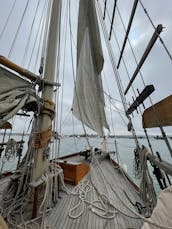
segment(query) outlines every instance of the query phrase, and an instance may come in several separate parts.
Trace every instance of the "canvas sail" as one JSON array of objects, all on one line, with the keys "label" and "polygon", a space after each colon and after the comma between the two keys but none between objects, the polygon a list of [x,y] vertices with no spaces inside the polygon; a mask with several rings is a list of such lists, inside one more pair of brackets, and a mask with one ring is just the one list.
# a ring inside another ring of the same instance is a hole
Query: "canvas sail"
[{"label": "canvas sail", "polygon": [[104,108],[105,105],[102,84],[101,73],[103,66],[104,61],[102,51],[101,43],[100,39],[100,35],[94,2],[89,0],[80,0],[79,12],[78,25],[77,50],[77,64],[76,81],[74,93],[73,106],[73,114],[88,127],[97,132],[100,136],[104,136],[103,127],[108,129],[108,125],[106,120]]},{"label": "canvas sail", "polygon": [[0,88],[0,126],[4,125],[4,123],[15,115],[20,109],[25,108],[26,110],[33,111],[37,109],[38,103],[38,97],[36,96],[35,89],[34,89],[32,84],[25,80],[19,77],[13,73],[8,71],[0,66],[0,83],[1,81]]}]

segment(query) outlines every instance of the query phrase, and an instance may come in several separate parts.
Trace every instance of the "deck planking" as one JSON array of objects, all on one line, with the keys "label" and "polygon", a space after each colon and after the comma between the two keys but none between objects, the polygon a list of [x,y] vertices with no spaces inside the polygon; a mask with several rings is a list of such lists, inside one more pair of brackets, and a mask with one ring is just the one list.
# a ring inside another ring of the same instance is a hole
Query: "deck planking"
[{"label": "deck planking", "polygon": [[[79,218],[75,219],[71,219],[68,214],[69,214],[69,210],[75,206],[79,199],[78,196],[70,195],[63,191],[60,191],[60,197],[56,205],[46,216],[45,220],[47,228],[56,229],[92,229],[105,229],[103,228],[112,229],[126,229],[130,228],[135,229],[140,229],[143,223],[143,221],[139,219],[132,219],[123,215],[119,211],[113,219],[104,219],[98,216],[88,209],[88,204],[85,205],[85,211]],[[128,215],[133,216],[133,215],[122,203],[119,199],[116,193],[126,202],[129,207],[136,211],[137,211],[131,204],[125,194],[123,190],[125,190],[130,198],[134,203],[137,201],[142,202],[138,194],[131,184],[118,169],[114,167],[114,166],[110,160],[102,156],[98,156],[100,160],[99,159],[99,164],[95,163],[92,164],[90,172],[84,177],[84,180],[89,180],[92,184],[92,191],[87,194],[87,200],[90,201],[97,200],[100,194],[106,194],[110,199],[112,204],[118,209]],[[67,161],[82,162],[86,160],[81,156],[74,156],[76,157],[67,158]],[[8,184],[9,179],[6,178],[1,180],[1,190]],[[39,228],[38,224],[30,223],[29,226],[33,228]],[[66,184],[67,188],[71,190],[75,187],[72,185]],[[78,213],[81,209],[81,205],[78,209]],[[41,221],[42,220],[38,220],[39,226]],[[108,182],[104,177],[105,176],[108,180]],[[101,172],[101,171],[103,171],[103,176]],[[97,193],[96,189],[97,189],[99,193]],[[2,194],[0,190],[0,196]],[[115,192],[111,189],[113,188]]]},{"label": "deck planking", "polygon": [[[143,221],[139,219],[135,219],[125,216],[119,212],[116,215],[113,219],[104,219],[98,216],[89,210],[87,203],[85,206],[85,210],[83,214],[79,218],[75,219],[71,219],[68,214],[70,209],[75,206],[79,199],[78,196],[71,195],[61,192],[62,199],[59,200],[56,206],[48,216],[47,214],[47,225],[51,225],[50,228],[55,229],[69,229],[67,228],[73,229],[77,228],[86,229],[96,228],[101,229],[105,228],[110,229],[128,229],[126,228],[140,229],[143,223]],[[101,194],[106,194],[111,200],[115,207],[129,216],[134,216],[129,209],[125,207],[119,199],[116,193],[125,201],[129,207],[136,211],[137,211],[131,204],[123,191],[124,189],[130,198],[133,202],[138,201],[142,203],[140,198],[139,198],[138,194],[128,180],[124,178],[120,171],[114,167],[109,159],[100,160],[100,164],[99,166],[92,164],[90,173],[83,179],[91,181]],[[91,192],[89,192],[87,196],[87,200],[92,201],[98,199],[98,195],[97,191],[93,187]],[[68,161],[83,161],[83,157],[78,156],[76,157],[68,158]],[[102,170],[105,177],[107,177],[111,185],[105,180],[100,172]],[[81,211],[81,206],[79,206],[78,211]],[[71,188],[71,184],[66,186]],[[115,191],[115,194],[112,189],[112,187]],[[101,170],[99,168],[100,165]]]}]

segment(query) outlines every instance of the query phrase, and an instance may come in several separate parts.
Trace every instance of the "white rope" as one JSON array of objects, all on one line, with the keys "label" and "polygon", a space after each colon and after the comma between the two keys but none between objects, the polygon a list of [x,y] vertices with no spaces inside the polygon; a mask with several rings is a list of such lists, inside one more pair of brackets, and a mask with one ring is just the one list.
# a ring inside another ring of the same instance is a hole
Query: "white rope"
[{"label": "white rope", "polygon": [[153,181],[150,175],[147,163],[147,156],[148,152],[146,148],[144,147],[139,154],[140,163],[141,169],[141,182],[140,187],[141,193],[140,193],[142,198],[146,204],[152,211],[156,204],[156,196],[153,184]]},{"label": "white rope", "polygon": [[[89,181],[88,180],[80,182],[74,189],[73,188],[72,194],[78,196],[79,200],[76,205],[72,208],[70,210],[68,214],[70,218],[75,219],[79,218],[84,212],[86,208],[86,204],[88,204],[88,209],[92,211],[92,213],[93,213],[102,218],[107,219],[111,219],[115,217],[117,213],[114,206],[109,202],[107,196],[105,195],[100,195],[98,199],[97,200],[89,201],[87,199],[88,193],[92,191],[94,191],[93,190]],[[74,215],[74,213],[80,206],[81,208],[81,209],[78,214],[76,212]],[[109,210],[110,206],[113,210]]]},{"label": "white rope", "polygon": [[38,13],[38,9],[40,4],[40,0],[38,0],[36,8],[34,15],[34,16],[31,26],[29,34],[27,41],[26,47],[24,53],[24,55],[22,61],[22,66],[24,66],[26,61],[26,57],[29,49],[29,45],[30,43],[33,30],[36,17],[37,13]]},{"label": "white rope", "polygon": [[21,26],[23,22],[24,16],[25,18],[26,11],[28,7],[30,0],[27,0],[27,2],[22,15],[20,22],[16,31],[15,36],[12,43],[8,56],[8,58],[10,58],[13,51],[14,46],[17,38],[20,30],[21,28]]},{"label": "white rope", "polygon": [[[25,197],[28,190],[28,186],[30,177],[30,173],[31,157],[32,159],[31,154],[32,154],[31,149],[32,143],[31,145],[30,143],[25,159],[23,162],[20,167],[20,170],[22,170],[20,181],[17,191],[16,190],[15,183],[13,184],[9,183],[9,186],[5,189],[4,193],[3,198],[4,211],[3,214],[9,223],[9,225],[13,225],[14,229],[15,228],[19,221],[17,216],[21,215],[22,214],[22,210],[26,201]],[[29,142],[31,143],[32,140],[32,135],[29,140]],[[35,125],[33,123],[33,129]],[[15,196],[12,195],[16,194],[15,195]]]},{"label": "white rope", "polygon": [[[31,65],[31,62],[33,58],[33,53],[34,55],[35,48],[37,41],[41,40],[39,39],[42,35],[41,32],[42,28],[44,25],[44,15],[46,7],[47,3],[46,5],[47,2],[45,1],[41,14],[41,15],[38,22],[38,26],[39,26],[36,33],[36,37],[35,35],[33,46],[30,54],[30,58],[28,63],[27,66],[28,69]],[[38,47],[39,49],[39,46]]]},{"label": "white rope", "polygon": [[[79,200],[77,204],[72,208],[70,210],[68,214],[70,218],[75,219],[81,216],[83,213],[85,209],[85,205],[84,203],[87,197],[87,193],[91,191],[91,188],[88,181],[82,181],[84,182],[80,182],[79,185],[78,185],[73,189],[72,193],[73,195],[77,195],[79,196]],[[81,211],[77,214],[72,214],[72,212],[76,210],[81,204],[82,206]]]},{"label": "white rope", "polygon": [[[99,163],[99,162],[95,156],[94,159],[96,162],[99,169],[99,171],[102,175],[102,177],[107,183],[111,189],[116,195],[117,197],[122,203],[125,207],[135,215],[146,222],[153,225],[154,226],[159,227],[157,228],[168,229],[172,229],[172,227],[166,226],[168,225],[163,225],[155,222],[150,219],[146,218],[140,214],[138,213],[129,206],[126,203],[120,196],[112,186],[108,179],[107,178],[104,174],[104,173]],[[119,209],[117,209],[117,210],[123,214],[123,212]],[[126,213],[125,215],[127,216]],[[130,217],[129,215],[128,217]],[[131,218],[133,218],[132,216]]]},{"label": "white rope", "polygon": [[[102,19],[102,14],[103,16],[101,9],[100,4],[98,1],[96,5],[98,13],[104,37],[107,48],[107,49],[112,66],[112,70],[113,70],[116,81],[118,88],[119,93],[122,101],[123,106],[125,111],[127,111],[127,107],[126,104],[127,104],[122,83],[120,77],[119,72],[116,67],[116,62],[114,56],[113,50],[110,42],[109,41],[108,37],[108,33],[105,25],[103,20]],[[131,131],[135,141],[136,146],[138,146],[138,141],[133,124],[131,130]],[[128,119],[132,124],[131,119],[128,115],[127,117]]]},{"label": "white rope", "polygon": [[46,185],[43,199],[39,209],[39,211],[42,215],[41,229],[42,228],[47,228],[46,217],[46,213],[47,213],[52,210],[52,194],[54,190],[54,196],[57,189],[53,188],[53,178],[57,178],[64,171],[57,165],[56,167],[54,162],[53,164],[52,162],[52,172],[50,173],[46,173],[46,174],[42,176],[42,178],[44,181]]},{"label": "white rope", "polygon": [[11,9],[7,18],[4,25],[0,34],[0,40],[1,40],[4,33],[7,27],[7,25],[12,14],[15,7],[16,1],[17,0],[14,0],[13,4],[12,5]]},{"label": "white rope", "polygon": [[[105,219],[111,219],[115,217],[117,213],[116,209],[108,200],[107,196],[104,194],[99,195],[99,197],[97,200],[89,201],[87,199],[88,193],[94,190],[93,189],[93,188],[88,180],[84,181],[82,181],[76,186],[75,186],[73,190],[69,190],[66,186],[64,182],[64,180],[63,171],[59,165],[56,165],[56,167],[59,171],[59,175],[61,182],[63,190],[66,191],[67,194],[71,195],[78,196],[79,200],[76,205],[72,208],[70,210],[68,214],[70,218],[75,219],[79,218],[84,212],[86,208],[85,206],[86,204],[88,205],[88,209],[92,211],[92,213],[96,214],[96,215]],[[78,207],[81,207],[81,211],[77,214],[74,214],[75,211],[77,211]],[[109,208],[113,209],[114,210],[109,210]]]},{"label": "white rope", "polygon": [[[164,42],[164,41],[160,35],[158,35],[159,39],[165,50],[171,61],[172,61],[172,54],[171,54],[169,49]],[[144,6],[141,0],[139,0],[140,4],[142,7],[144,12],[148,18],[150,22],[154,29],[156,29],[156,27],[153,22],[148,12]]]}]

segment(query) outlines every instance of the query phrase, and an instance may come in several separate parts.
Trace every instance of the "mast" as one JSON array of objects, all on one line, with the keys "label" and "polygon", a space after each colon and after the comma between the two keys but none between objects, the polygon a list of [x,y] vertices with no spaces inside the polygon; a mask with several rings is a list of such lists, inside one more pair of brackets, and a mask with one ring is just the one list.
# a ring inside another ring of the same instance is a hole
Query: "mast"
[{"label": "mast", "polygon": [[[38,118],[38,127],[35,134],[34,141],[34,164],[32,172],[32,182],[40,178],[42,174],[46,172],[48,168],[48,164],[49,160],[45,155],[45,151],[47,151],[49,142],[50,142],[52,134],[52,121],[54,117],[55,106],[53,102],[53,86],[45,84],[42,89],[43,108]],[[53,83],[58,76],[59,53],[60,41],[60,32],[61,10],[61,0],[53,0],[51,10],[50,22],[49,27],[47,42],[46,54],[45,63],[45,67],[43,72],[44,80],[47,80]]]}]

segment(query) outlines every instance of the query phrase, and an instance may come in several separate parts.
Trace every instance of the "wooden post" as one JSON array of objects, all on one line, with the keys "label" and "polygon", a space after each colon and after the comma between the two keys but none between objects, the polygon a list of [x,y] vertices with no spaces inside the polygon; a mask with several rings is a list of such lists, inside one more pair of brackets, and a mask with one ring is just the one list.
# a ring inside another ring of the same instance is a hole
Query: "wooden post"
[{"label": "wooden post", "polygon": [[61,199],[60,194],[60,177],[58,175],[57,179],[58,185],[58,198]]},{"label": "wooden post", "polygon": [[34,188],[34,199],[32,213],[32,219],[36,218],[37,217],[37,213],[38,201],[38,187]]}]

